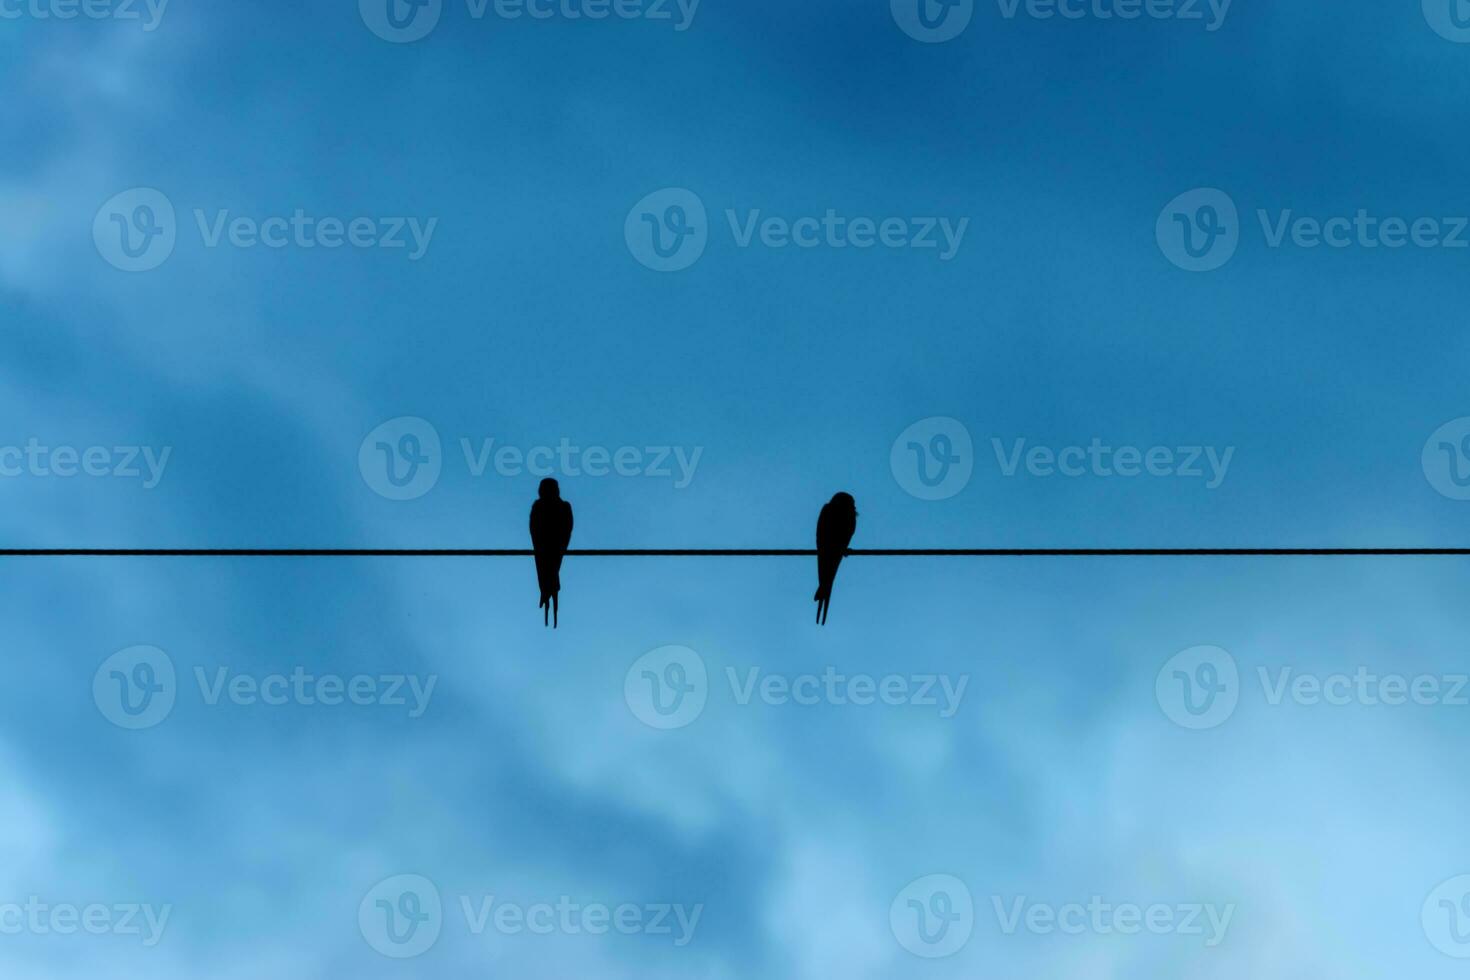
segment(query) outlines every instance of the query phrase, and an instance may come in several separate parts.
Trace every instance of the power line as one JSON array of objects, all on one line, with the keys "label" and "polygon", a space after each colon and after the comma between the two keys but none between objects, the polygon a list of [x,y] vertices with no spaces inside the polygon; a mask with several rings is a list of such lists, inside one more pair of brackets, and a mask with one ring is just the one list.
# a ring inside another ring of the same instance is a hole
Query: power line
[{"label": "power line", "polygon": [[[959,549],[851,549],[846,554],[861,557],[1351,557],[1437,557],[1470,556],[1470,548],[1322,548],[981,548]],[[0,557],[98,557],[347,558],[410,557],[433,558],[483,558],[534,557],[531,549],[315,549],[311,548],[265,549],[192,548],[109,549],[101,548],[41,549],[0,549]],[[565,553],[572,557],[815,557],[815,549],[572,549]]]}]

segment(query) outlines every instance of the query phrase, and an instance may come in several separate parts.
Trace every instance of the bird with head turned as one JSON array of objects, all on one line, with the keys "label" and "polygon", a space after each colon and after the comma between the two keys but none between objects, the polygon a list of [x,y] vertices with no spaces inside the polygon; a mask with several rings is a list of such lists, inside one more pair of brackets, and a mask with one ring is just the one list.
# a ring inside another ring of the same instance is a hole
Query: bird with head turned
[{"label": "bird with head turned", "polygon": [[838,569],[855,533],[857,514],[854,497],[845,492],[838,492],[821,509],[817,525],[816,540],[819,585],[813,600],[817,602],[817,624],[825,625],[830,604],[832,588]]}]

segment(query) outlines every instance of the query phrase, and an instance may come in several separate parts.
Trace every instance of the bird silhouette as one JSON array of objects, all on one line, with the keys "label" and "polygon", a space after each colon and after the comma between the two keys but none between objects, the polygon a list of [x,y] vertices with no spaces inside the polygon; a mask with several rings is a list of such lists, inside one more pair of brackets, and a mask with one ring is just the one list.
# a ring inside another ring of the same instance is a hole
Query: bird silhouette
[{"label": "bird silhouette", "polygon": [[541,481],[539,488],[539,499],[533,503],[530,514],[529,528],[533,546],[544,623],[556,628],[559,608],[559,571],[570,542],[573,528],[573,514],[571,505],[560,497],[559,483],[554,479],[548,478]]},{"label": "bird silhouette", "polygon": [[825,625],[834,580],[839,566],[855,533],[857,515],[854,498],[849,493],[839,492],[820,511],[816,534],[819,585],[814,598],[817,603],[817,625]]}]

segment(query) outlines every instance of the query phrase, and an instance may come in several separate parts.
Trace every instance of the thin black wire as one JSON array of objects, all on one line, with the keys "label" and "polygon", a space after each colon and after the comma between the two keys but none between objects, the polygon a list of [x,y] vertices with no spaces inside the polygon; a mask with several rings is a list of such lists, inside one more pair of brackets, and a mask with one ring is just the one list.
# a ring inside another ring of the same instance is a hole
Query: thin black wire
[{"label": "thin black wire", "polygon": [[[1470,556],[1469,548],[1013,548],[978,548],[970,549],[851,549],[847,555],[874,557],[1289,557],[1304,556],[1411,557]],[[315,558],[332,557],[375,557],[476,558],[533,557],[531,549],[234,549],[214,548],[192,549],[119,549],[81,548],[77,549],[0,549],[0,557],[219,557],[230,558],[287,557]],[[576,557],[813,557],[818,553],[812,549],[572,549],[565,554]]]}]

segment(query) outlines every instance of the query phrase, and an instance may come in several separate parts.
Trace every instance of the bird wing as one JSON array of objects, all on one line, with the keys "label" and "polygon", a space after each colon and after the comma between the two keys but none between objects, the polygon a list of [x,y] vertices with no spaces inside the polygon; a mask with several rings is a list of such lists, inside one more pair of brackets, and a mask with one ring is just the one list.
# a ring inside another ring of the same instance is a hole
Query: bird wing
[{"label": "bird wing", "polygon": [[533,545],[533,549],[538,551],[542,549],[544,538],[544,516],[539,500],[530,509],[529,530]]}]

